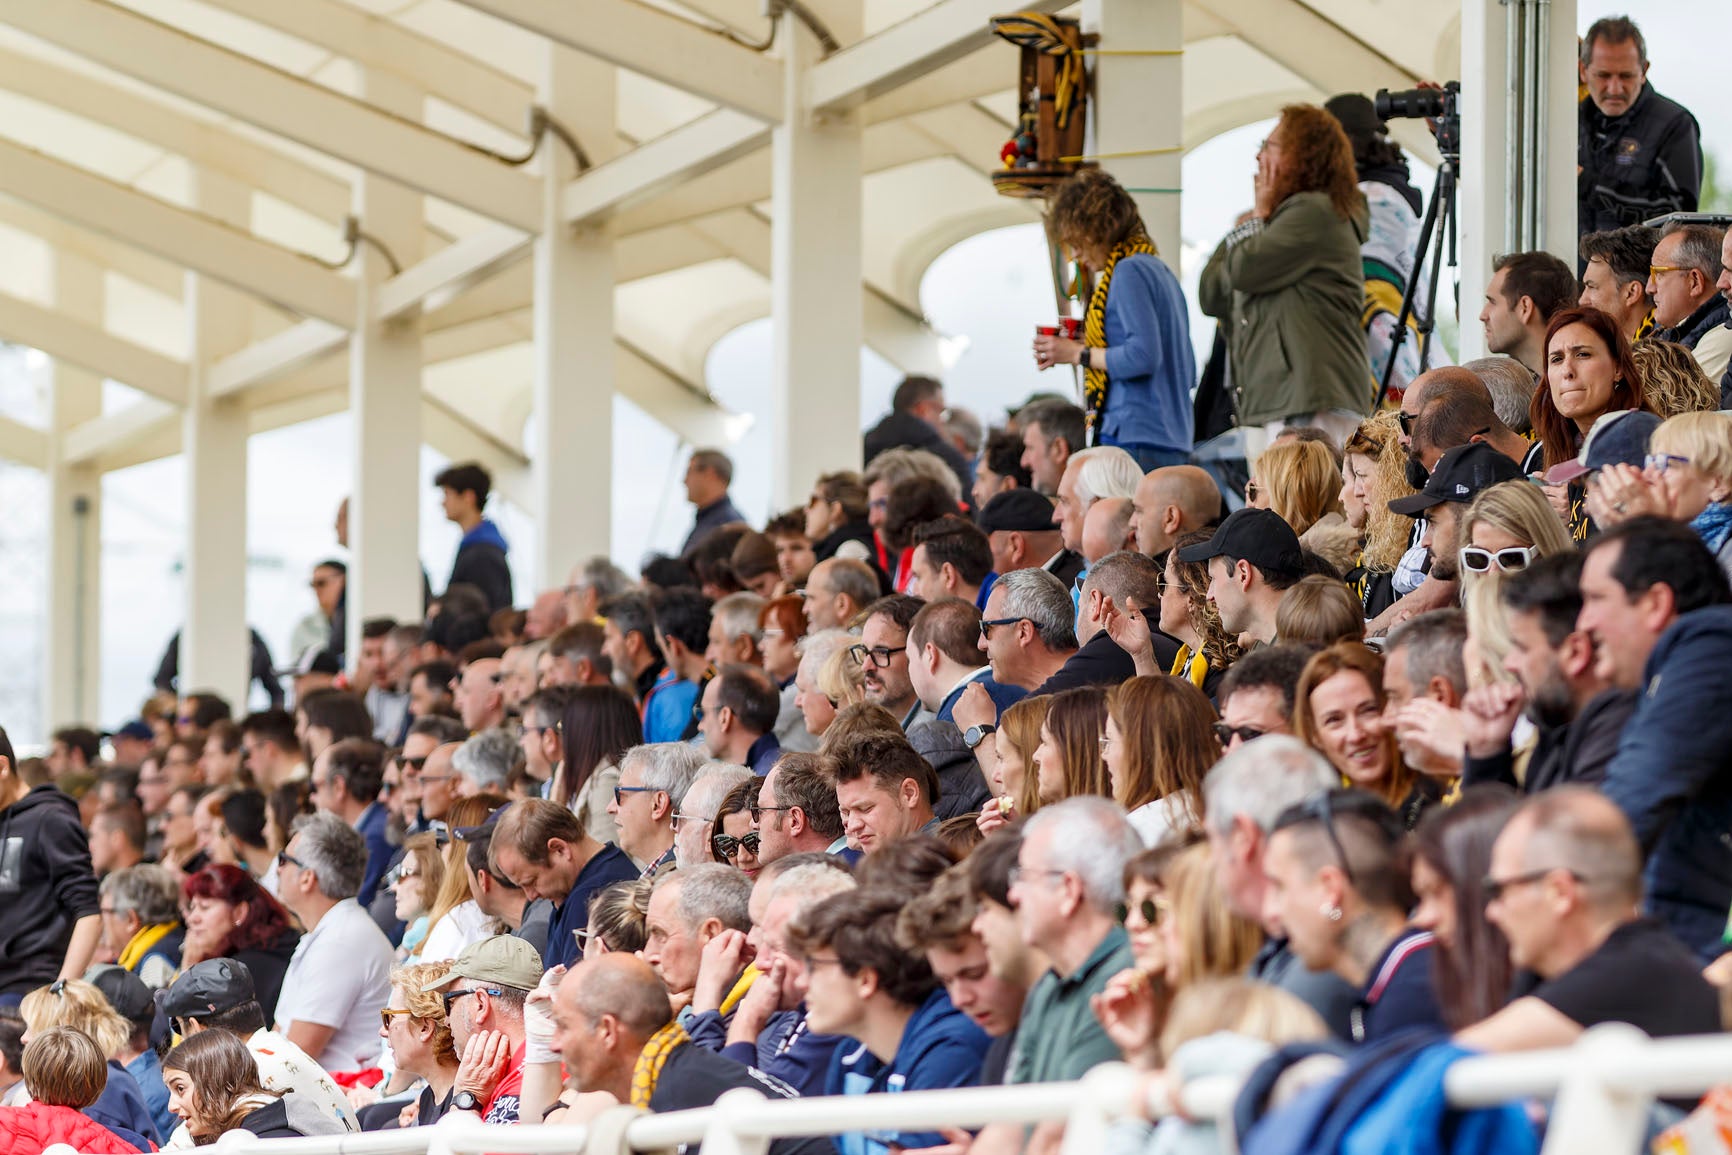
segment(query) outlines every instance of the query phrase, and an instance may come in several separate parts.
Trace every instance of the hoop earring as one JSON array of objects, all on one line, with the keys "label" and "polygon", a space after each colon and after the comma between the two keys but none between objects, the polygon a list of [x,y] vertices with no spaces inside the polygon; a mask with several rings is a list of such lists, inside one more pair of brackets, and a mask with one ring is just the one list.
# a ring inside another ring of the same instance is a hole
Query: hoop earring
[{"label": "hoop earring", "polygon": [[1320,908],[1320,913],[1333,922],[1339,922],[1343,917],[1343,911],[1339,906],[1329,905],[1325,905]]}]

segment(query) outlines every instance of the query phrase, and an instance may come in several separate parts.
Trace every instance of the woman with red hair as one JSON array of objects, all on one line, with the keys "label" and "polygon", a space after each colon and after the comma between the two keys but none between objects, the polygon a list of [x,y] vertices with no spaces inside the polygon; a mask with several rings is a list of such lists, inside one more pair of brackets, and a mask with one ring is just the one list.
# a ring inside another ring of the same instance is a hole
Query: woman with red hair
[{"label": "woman with red hair", "polygon": [[1271,438],[1287,425],[1315,425],[1329,432],[1337,446],[1345,442],[1371,408],[1374,386],[1361,319],[1365,291],[1361,249],[1370,227],[1369,209],[1358,187],[1352,147],[1339,122],[1324,109],[1310,105],[1288,105],[1258,154],[1254,207],[1219,245],[1202,274],[1198,300],[1204,313],[1230,323],[1230,360],[1240,425],[1264,425]]},{"label": "woman with red hair", "polygon": [[182,887],[187,931],[181,969],[206,959],[224,957],[243,962],[252,974],[255,991],[267,1023],[272,1022],[284,975],[300,937],[287,911],[246,872],[228,864],[212,864],[186,877]]}]

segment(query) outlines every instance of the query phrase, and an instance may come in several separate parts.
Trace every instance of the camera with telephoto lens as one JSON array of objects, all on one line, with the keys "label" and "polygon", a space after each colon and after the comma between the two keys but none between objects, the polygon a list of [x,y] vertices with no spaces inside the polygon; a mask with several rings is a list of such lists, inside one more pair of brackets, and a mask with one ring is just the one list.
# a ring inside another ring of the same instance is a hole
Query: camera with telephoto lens
[{"label": "camera with telephoto lens", "polygon": [[1399,91],[1377,90],[1374,99],[1375,112],[1380,119],[1430,119],[1441,152],[1452,158],[1459,155],[1460,139],[1460,82],[1451,80],[1441,88],[1419,88]]}]

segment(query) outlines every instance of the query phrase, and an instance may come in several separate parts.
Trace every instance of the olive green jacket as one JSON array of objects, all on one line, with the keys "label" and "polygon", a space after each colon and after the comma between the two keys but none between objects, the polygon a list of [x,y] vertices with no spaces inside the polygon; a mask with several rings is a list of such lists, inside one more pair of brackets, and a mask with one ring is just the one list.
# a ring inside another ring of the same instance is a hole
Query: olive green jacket
[{"label": "olive green jacket", "polygon": [[1376,390],[1361,321],[1364,297],[1361,246],[1369,230],[1369,213],[1362,196],[1350,220],[1341,219],[1324,192],[1303,192],[1285,199],[1258,231],[1235,230],[1216,250],[1200,277],[1199,302],[1204,312],[1222,321],[1227,333],[1236,410],[1240,425],[1259,425],[1297,415],[1332,409],[1368,413]]}]

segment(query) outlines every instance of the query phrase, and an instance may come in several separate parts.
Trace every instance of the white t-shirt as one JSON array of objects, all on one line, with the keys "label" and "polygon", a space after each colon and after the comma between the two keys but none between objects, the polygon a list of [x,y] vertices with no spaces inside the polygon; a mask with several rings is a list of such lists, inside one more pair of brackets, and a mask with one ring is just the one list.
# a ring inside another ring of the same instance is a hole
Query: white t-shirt
[{"label": "white t-shirt", "polygon": [[453,908],[429,931],[423,942],[418,961],[424,963],[448,961],[456,958],[466,946],[493,935],[493,921],[481,911],[476,902],[472,899]]},{"label": "white t-shirt", "polygon": [[1186,828],[1190,823],[1181,794],[1174,794],[1149,802],[1127,813],[1127,819],[1146,847],[1153,848],[1173,834]]},{"label": "white t-shirt", "polygon": [[378,1012],[389,1003],[389,975],[394,963],[394,949],[370,916],[351,898],[339,902],[301,939],[288,966],[276,1010],[278,1029],[285,1032],[291,1022],[302,1021],[336,1028],[320,1060],[327,1070],[350,1071],[370,1065],[381,1049]]}]

